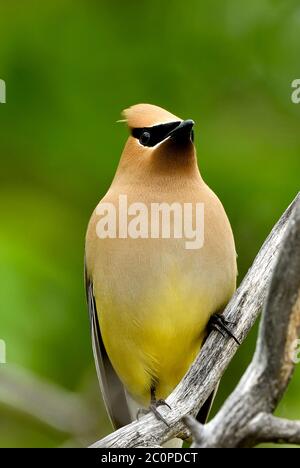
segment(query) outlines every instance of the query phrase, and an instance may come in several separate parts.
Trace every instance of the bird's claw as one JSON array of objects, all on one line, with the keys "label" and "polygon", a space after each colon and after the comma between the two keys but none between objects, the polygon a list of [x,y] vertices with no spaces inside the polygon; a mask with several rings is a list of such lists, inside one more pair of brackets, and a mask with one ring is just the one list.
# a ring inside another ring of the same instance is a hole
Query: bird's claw
[{"label": "bird's claw", "polygon": [[151,401],[151,403],[148,409],[140,408],[137,413],[137,420],[139,420],[140,416],[143,415],[149,414],[151,411],[157,419],[162,421],[163,422],[169,427],[170,427],[170,425],[160,413],[157,408],[160,406],[166,406],[170,409],[171,409],[170,405],[164,400],[162,399],[158,399],[160,400],[155,400]]},{"label": "bird's claw", "polygon": [[239,341],[231,331],[228,327],[228,325],[235,325],[235,322],[231,322],[227,320],[220,314],[214,314],[210,319],[209,323],[209,327],[214,330],[218,331],[221,335],[225,337],[225,336],[224,332],[233,339],[239,345],[241,345]]}]

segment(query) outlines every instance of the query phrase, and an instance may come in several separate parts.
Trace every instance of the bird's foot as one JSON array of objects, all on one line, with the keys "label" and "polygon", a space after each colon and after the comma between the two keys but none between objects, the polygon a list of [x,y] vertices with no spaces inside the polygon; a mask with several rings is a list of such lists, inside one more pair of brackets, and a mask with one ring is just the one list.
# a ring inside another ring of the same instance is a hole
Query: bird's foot
[{"label": "bird's foot", "polygon": [[160,406],[167,406],[170,410],[172,409],[170,405],[163,399],[158,399],[160,400],[155,400],[151,402],[157,409]]},{"label": "bird's foot", "polygon": [[166,406],[170,409],[171,409],[170,405],[164,400],[162,399],[158,399],[160,400],[152,400],[148,409],[146,409],[140,408],[137,413],[137,419],[139,419],[141,415],[145,415],[150,413],[151,412],[154,414],[157,419],[162,421],[163,422],[169,427],[170,427],[170,425],[160,413],[157,408],[160,406]]},{"label": "bird's foot", "polygon": [[214,330],[218,331],[221,335],[225,337],[225,334],[234,339],[235,342],[239,345],[241,345],[239,341],[234,335],[228,327],[228,325],[235,325],[235,322],[231,322],[227,320],[220,314],[215,314],[210,318],[208,326],[210,330]]}]

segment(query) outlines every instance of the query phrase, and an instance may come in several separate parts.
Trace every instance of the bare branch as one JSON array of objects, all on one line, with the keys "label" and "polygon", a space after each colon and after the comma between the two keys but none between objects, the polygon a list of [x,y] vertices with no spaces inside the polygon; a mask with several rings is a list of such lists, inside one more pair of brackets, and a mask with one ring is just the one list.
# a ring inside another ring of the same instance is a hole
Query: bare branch
[{"label": "bare branch", "polygon": [[269,411],[273,411],[282,397],[294,370],[294,363],[292,359],[293,344],[299,335],[300,327],[300,200],[296,205],[284,240],[276,267],[274,271],[262,320],[258,338],[257,349],[253,361],[253,367],[264,367],[262,376],[268,389]]},{"label": "bare branch", "polygon": [[95,433],[98,426],[97,417],[85,401],[79,396],[33,375],[27,370],[6,364],[5,366],[1,366],[0,375],[0,407],[23,415],[56,432],[77,436]]},{"label": "bare branch", "polygon": [[270,414],[264,413],[259,413],[252,421],[248,426],[250,435],[252,431],[252,436],[256,443],[261,443],[272,442],[279,443],[296,444],[300,445],[300,421],[292,421],[284,419],[278,418]]},{"label": "bare branch", "polygon": [[[167,400],[172,409],[161,408],[162,413],[170,425],[170,428],[150,414],[113,433],[93,445],[94,448],[101,447],[129,447],[158,445],[174,437],[187,438],[189,433],[181,416],[186,415],[195,415],[214,389],[237,349],[236,343],[223,337],[214,331],[209,336],[195,361],[186,375]],[[281,243],[296,202],[300,200],[300,194],[286,211],[276,225],[262,247],[251,268],[237,291],[225,310],[224,315],[230,321],[237,323],[234,333],[240,341],[244,340],[255,321],[266,298],[270,281]],[[206,433],[210,423],[202,428],[201,441]],[[279,396],[280,390],[274,392],[273,402]],[[262,366],[261,374],[266,366]]]},{"label": "bare branch", "polygon": [[[269,416],[274,410],[282,397],[294,370],[294,365],[292,351],[300,330],[300,200],[298,199],[282,243],[278,260],[274,270],[262,318],[256,350],[253,360],[235,390],[212,421],[203,427],[192,425],[190,419],[185,420],[193,433],[195,442],[193,446],[202,447],[234,447],[245,446],[250,447],[260,442],[263,434],[265,439],[273,440],[271,436],[272,430],[281,436],[273,439],[284,438],[288,440],[294,429],[296,438],[297,424],[292,425]],[[270,431],[269,435],[263,425],[264,421],[269,423]],[[286,427],[287,433],[283,433]]]}]

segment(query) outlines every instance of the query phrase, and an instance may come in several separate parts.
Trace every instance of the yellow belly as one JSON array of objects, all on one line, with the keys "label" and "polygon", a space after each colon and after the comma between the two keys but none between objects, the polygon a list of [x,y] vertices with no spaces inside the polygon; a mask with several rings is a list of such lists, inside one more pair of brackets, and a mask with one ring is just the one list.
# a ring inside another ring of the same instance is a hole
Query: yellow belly
[{"label": "yellow belly", "polygon": [[190,290],[185,292],[181,277],[177,282],[173,281],[163,287],[157,288],[145,295],[143,302],[133,308],[123,307],[120,303],[118,307],[107,306],[107,311],[102,299],[97,307],[99,311],[99,321],[104,343],[111,361],[117,373],[127,389],[136,400],[145,405],[149,403],[151,385],[155,385],[156,397],[165,399],[180,381],[197,355],[204,339],[207,323],[211,314],[211,301],[195,288],[193,296]]},{"label": "yellow belly", "polygon": [[[93,217],[89,227],[89,241],[87,245],[86,253],[88,272],[92,279],[102,337],[110,360],[119,377],[134,399],[145,405],[149,402],[151,385],[155,385],[157,398],[166,398],[183,377],[199,351],[205,336],[207,324],[210,316],[225,305],[235,290],[236,278],[236,256],[232,233],[225,213],[218,200],[211,195],[212,199],[206,202],[205,242],[203,248],[196,250],[186,250],[184,239],[98,239],[96,235],[97,216]],[[188,199],[188,195],[182,194],[181,199]],[[199,201],[203,198],[200,191],[198,195]]]}]

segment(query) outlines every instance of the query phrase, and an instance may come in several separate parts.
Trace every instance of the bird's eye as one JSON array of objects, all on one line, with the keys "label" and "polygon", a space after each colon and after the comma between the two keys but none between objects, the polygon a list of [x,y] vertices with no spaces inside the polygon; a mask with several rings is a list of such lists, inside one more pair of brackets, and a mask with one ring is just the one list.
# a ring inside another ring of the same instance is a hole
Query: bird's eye
[{"label": "bird's eye", "polygon": [[150,140],[151,136],[149,132],[146,131],[142,133],[139,139],[139,141],[143,146],[147,145],[147,144]]}]

